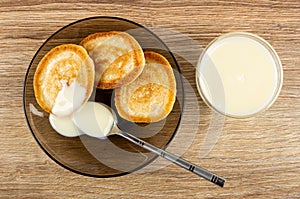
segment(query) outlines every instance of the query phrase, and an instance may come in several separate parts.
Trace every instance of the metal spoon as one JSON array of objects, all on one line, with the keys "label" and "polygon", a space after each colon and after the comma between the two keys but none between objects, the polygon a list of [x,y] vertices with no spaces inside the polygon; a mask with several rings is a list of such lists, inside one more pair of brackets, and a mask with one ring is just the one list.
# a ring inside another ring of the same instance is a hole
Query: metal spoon
[{"label": "metal spoon", "polygon": [[[95,103],[103,112],[103,107],[98,106],[101,105],[105,107],[111,112],[106,111],[106,113],[111,113],[114,120],[113,122],[107,122],[107,124],[113,124],[110,130],[107,134],[99,133],[99,131],[93,128],[92,132],[84,132],[88,135],[102,139],[111,135],[118,135],[139,146],[164,158],[193,173],[204,178],[205,179],[219,186],[223,187],[226,180],[200,167],[181,158],[175,155],[154,146],[134,136],[119,129],[117,124],[118,124],[117,118],[113,110],[108,106],[104,104],[100,103]],[[98,111],[94,110],[85,110],[81,111],[88,115],[94,114]],[[76,114],[74,120],[75,125],[81,130],[80,122],[76,121]],[[78,111],[77,115],[80,115],[81,118],[86,116],[82,115],[82,113]],[[111,118],[110,116],[108,117],[102,117],[105,118]]]}]

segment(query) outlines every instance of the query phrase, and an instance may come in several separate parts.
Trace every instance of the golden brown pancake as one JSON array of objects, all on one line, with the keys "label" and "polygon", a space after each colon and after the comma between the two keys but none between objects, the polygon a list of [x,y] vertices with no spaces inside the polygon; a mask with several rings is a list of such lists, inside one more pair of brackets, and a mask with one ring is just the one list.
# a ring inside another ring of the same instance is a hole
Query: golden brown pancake
[{"label": "golden brown pancake", "polygon": [[111,89],[125,85],[127,85],[136,79],[140,74],[144,68],[145,62],[143,51],[138,42],[131,36],[124,32],[112,31],[110,32],[101,32],[92,34],[83,39],[80,44],[87,50],[90,56],[93,60],[95,64],[95,79],[97,88],[104,89]]},{"label": "golden brown pancake", "polygon": [[[36,71],[34,75],[34,90],[36,99],[38,103],[46,112],[51,113],[56,101],[57,97],[64,86],[69,88],[76,83],[84,92],[75,92],[79,90],[74,89],[74,95],[71,100],[75,99],[79,99],[76,105],[74,103],[74,111],[87,101],[91,94],[93,89],[94,83],[94,65],[92,60],[89,56],[87,52],[82,46],[71,44],[63,44],[52,49],[45,55],[39,63],[37,67]],[[79,94],[84,96],[78,97]]]},{"label": "golden brown pancake", "polygon": [[161,120],[165,118],[171,111],[173,107],[175,101],[176,95],[176,83],[173,71],[171,66],[165,57],[157,53],[153,52],[145,52],[144,54],[146,62],[144,69],[140,76],[127,86],[123,86],[119,88],[115,89],[115,104],[118,112],[121,117],[127,120],[134,122],[143,123],[156,122]]}]

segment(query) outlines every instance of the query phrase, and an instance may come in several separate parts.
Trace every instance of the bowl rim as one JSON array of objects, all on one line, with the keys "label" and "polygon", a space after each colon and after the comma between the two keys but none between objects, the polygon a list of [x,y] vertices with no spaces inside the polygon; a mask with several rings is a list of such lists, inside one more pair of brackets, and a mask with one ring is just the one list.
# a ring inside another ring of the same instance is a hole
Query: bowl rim
[{"label": "bowl rim", "polygon": [[180,107],[180,115],[179,120],[175,128],[175,130],[170,137],[168,141],[162,148],[163,150],[167,148],[177,133],[180,125],[182,121],[182,116],[184,111],[185,101],[184,83],[179,65],[174,55],[170,49],[162,40],[162,39],[148,28],[138,23],[124,18],[112,16],[93,16],[91,17],[83,18],[72,22],[60,28],[53,33],[45,40],[35,53],[27,69],[23,83],[22,103],[26,121],[28,127],[35,140],[38,144],[41,149],[56,163],[66,169],[74,173],[79,174],[85,176],[99,178],[106,178],[117,177],[129,174],[137,171],[145,167],[151,163],[160,156],[154,154],[154,156],[146,162],[139,166],[131,170],[127,171],[123,171],[119,173],[115,174],[102,175],[92,174],[87,173],[79,171],[64,164],[58,160],[45,149],[36,136],[30,124],[26,110],[25,97],[26,88],[26,84],[28,77],[28,75],[34,60],[40,51],[46,43],[50,40],[57,34],[61,31],[77,23],[95,19],[113,19],[130,23],[142,28],[147,31],[152,35],[163,45],[170,55],[175,64],[177,70],[180,75],[179,76],[181,86],[182,94],[181,92],[182,97]]}]

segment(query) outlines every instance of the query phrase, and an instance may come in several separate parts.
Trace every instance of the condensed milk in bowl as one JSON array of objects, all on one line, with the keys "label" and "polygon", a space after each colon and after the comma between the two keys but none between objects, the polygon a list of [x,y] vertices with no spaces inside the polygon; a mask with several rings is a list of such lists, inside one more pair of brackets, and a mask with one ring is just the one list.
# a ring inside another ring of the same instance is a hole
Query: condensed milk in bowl
[{"label": "condensed milk in bowl", "polygon": [[242,32],[233,32],[221,36],[212,41],[204,50],[200,57],[197,65],[196,76],[197,88],[202,98],[208,106],[220,113],[230,117],[239,118],[249,117],[268,109],[276,100],[281,90],[283,79],[283,74],[282,65],[278,55],[271,45],[259,36],[250,33]]}]

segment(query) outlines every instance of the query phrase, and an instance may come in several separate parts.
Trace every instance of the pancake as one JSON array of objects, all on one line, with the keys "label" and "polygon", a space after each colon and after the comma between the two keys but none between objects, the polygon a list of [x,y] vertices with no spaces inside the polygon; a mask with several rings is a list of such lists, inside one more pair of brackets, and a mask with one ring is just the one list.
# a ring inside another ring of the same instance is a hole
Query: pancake
[{"label": "pancake", "polygon": [[94,84],[94,65],[86,50],[82,46],[71,44],[63,44],[52,49],[45,55],[39,63],[35,72],[33,81],[35,96],[38,103],[46,112],[62,117],[72,114],[76,110],[88,100],[92,92]]},{"label": "pancake", "polygon": [[125,85],[127,85],[136,79],[140,74],[144,68],[145,62],[143,51],[138,42],[131,36],[124,32],[112,31],[110,32],[101,32],[92,34],[83,39],[80,44],[87,50],[90,56],[93,60],[95,64],[95,83],[97,88],[104,89],[111,89]]},{"label": "pancake", "polygon": [[176,96],[176,83],[173,71],[171,66],[165,57],[157,53],[153,52],[145,52],[144,54],[146,62],[144,69],[140,76],[131,83],[132,84],[115,89],[115,105],[120,116],[125,119],[129,121],[140,123],[144,123],[157,122],[165,118],[171,111],[175,102]]}]

